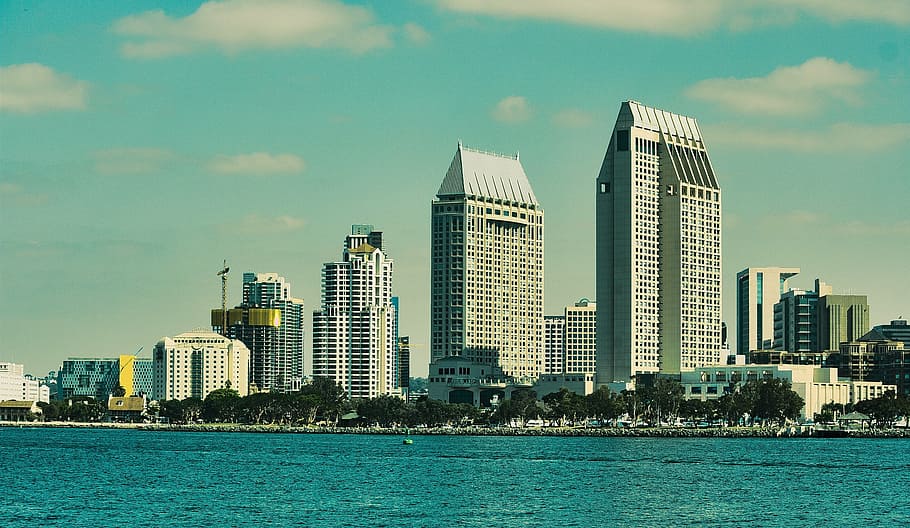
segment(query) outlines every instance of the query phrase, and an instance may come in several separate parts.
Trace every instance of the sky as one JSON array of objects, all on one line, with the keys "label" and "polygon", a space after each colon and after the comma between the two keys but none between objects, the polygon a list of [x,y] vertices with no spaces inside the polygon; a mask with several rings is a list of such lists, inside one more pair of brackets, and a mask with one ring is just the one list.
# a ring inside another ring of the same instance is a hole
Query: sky
[{"label": "sky", "polygon": [[58,368],[66,357],[148,356],[159,338],[210,325],[210,309],[220,306],[222,259],[229,264],[228,305],[240,304],[242,272],[278,272],[306,304],[306,372],[311,372],[311,312],[319,308],[321,264],[338,260],[351,224],[371,224],[383,232],[387,252],[395,261],[394,291],[401,299],[401,334],[412,336],[412,375],[426,375],[429,355],[429,208],[459,143],[493,152],[518,153],[545,214],[545,312],[553,315],[583,297],[594,299],[594,185],[621,102],[627,99],[697,118],[723,192],[723,314],[734,340],[736,271],[752,266],[801,267],[791,286],[810,288],[817,276],[841,293],[867,294],[873,326],[910,314],[910,214],[910,3],[900,0],[713,0],[628,2],[623,0],[413,0],[362,2],[332,0],[90,1],[0,0],[0,361],[15,361],[37,376]]}]

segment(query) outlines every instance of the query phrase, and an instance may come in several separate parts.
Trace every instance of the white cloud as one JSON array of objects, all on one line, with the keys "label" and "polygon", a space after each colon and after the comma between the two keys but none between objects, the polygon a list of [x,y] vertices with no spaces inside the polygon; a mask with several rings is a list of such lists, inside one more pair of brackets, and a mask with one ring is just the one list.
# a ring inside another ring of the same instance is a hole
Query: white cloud
[{"label": "white cloud", "polygon": [[31,63],[0,67],[0,111],[23,113],[32,113],[53,110],[80,110],[85,108],[88,89],[88,82],[73,79],[67,75],[59,73],[44,65],[36,63]]},{"label": "white cloud", "polygon": [[790,24],[803,15],[837,23],[853,21],[872,21],[898,25],[910,25],[910,3],[905,0],[866,0],[859,2],[852,0],[743,0],[734,2],[725,0],[691,0],[684,2],[673,0],[652,0],[633,2],[626,0],[564,0],[557,2],[549,0],[435,0],[440,8],[461,13],[491,16],[510,19],[533,19],[615,30],[677,36],[688,36],[719,28],[725,28],[736,31],[765,26]]},{"label": "white cloud", "polygon": [[222,228],[231,232],[239,232],[245,234],[271,234],[288,232],[302,229],[305,225],[305,221],[300,218],[288,215],[270,216],[264,216],[254,213],[252,213],[240,219],[238,223]]},{"label": "white cloud", "polygon": [[115,148],[96,151],[93,155],[95,162],[95,170],[102,174],[139,174],[157,171],[167,162],[175,157],[170,150],[155,148],[133,148]]},{"label": "white cloud", "polygon": [[737,112],[767,115],[803,115],[818,112],[827,103],[842,103],[858,104],[862,101],[856,89],[867,83],[871,75],[868,71],[856,68],[846,62],[840,63],[828,58],[815,57],[798,66],[779,67],[766,76],[741,79],[729,78],[719,78],[703,80],[690,87],[686,92],[689,97],[715,103]]},{"label": "white cloud", "polygon": [[492,112],[493,118],[500,122],[511,123],[517,123],[527,121],[531,116],[531,111],[527,99],[522,96],[508,96],[497,103]]},{"label": "white cloud", "polygon": [[261,152],[231,156],[218,156],[208,164],[209,169],[215,172],[225,174],[288,174],[299,173],[304,170],[304,160],[298,156],[291,154],[273,154]]},{"label": "white cloud", "polygon": [[404,35],[412,42],[420,45],[428,43],[431,39],[430,35],[422,26],[412,23],[406,23],[403,27]]},{"label": "white cloud", "polygon": [[335,0],[228,0],[221,2],[205,2],[193,13],[185,17],[170,17],[159,9],[125,17],[114,23],[113,31],[129,39],[120,50],[125,57],[149,59],[182,54],[205,49],[216,49],[225,53],[234,53],[250,49],[277,49],[299,47],[324,48],[339,48],[358,53],[391,45],[391,27],[377,24],[372,11],[364,7],[347,5]]},{"label": "white cloud", "polygon": [[577,109],[571,108],[560,111],[553,116],[553,123],[559,126],[569,128],[581,128],[589,126],[595,121],[593,117],[590,113]]},{"label": "white cloud", "polygon": [[706,136],[711,145],[721,144],[802,152],[877,152],[901,146],[910,143],[910,123],[874,124],[838,123],[825,128],[808,130],[761,128],[738,125],[706,125]]}]

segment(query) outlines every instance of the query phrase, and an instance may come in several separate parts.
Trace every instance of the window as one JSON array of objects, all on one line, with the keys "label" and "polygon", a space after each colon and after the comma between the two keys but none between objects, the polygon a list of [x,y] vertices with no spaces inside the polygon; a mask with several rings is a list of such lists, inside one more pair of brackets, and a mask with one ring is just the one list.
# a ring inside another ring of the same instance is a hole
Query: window
[{"label": "window", "polygon": [[609,193],[610,191],[610,183],[608,182],[601,182],[600,185],[600,193]]},{"label": "window", "polygon": [[616,147],[617,151],[629,151],[629,130],[619,130],[616,135],[617,145]]}]

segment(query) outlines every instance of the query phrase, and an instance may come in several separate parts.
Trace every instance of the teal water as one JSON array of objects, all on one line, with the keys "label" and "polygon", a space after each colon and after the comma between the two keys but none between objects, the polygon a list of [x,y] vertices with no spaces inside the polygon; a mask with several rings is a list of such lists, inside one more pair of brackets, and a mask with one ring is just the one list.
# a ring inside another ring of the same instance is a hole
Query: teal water
[{"label": "teal water", "polygon": [[1,526],[326,526],[330,527],[437,526],[447,527],[744,526],[904,526],[910,524],[910,441],[871,439],[693,439],[415,436],[413,445],[403,445],[397,436],[153,432],[129,430],[26,429],[0,428]]}]

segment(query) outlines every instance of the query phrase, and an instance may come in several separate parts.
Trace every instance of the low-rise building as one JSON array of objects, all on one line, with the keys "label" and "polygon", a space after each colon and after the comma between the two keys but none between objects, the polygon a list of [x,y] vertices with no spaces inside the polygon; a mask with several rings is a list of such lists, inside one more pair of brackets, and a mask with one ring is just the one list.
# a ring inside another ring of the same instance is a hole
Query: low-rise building
[{"label": "low-rise building", "polygon": [[123,397],[111,396],[107,401],[108,417],[112,422],[134,423],[141,422],[147,407],[147,400],[145,396],[124,396]]},{"label": "low-rise building", "polygon": [[517,379],[504,376],[501,369],[490,364],[474,363],[469,359],[459,356],[450,356],[431,362],[427,382],[428,398],[453,403],[466,403],[482,408],[488,408],[505,399],[510,399],[513,392],[520,389],[532,389],[533,379]]},{"label": "low-rise building", "polygon": [[793,391],[803,398],[805,403],[801,413],[802,418],[812,418],[827,403],[854,404],[860,401],[881,397],[885,392],[897,390],[894,385],[888,385],[875,381],[861,381],[839,380],[837,368],[820,367],[812,365],[752,365],[719,365],[702,367],[681,372],[681,382],[684,388],[686,398],[703,400],[716,399],[735,390],[736,386],[749,381],[780,379],[788,381]]},{"label": "low-rise building", "polygon": [[148,358],[140,358],[134,355],[125,354],[114,358],[69,358],[65,360],[57,375],[57,398],[65,399],[77,396],[89,396],[102,403],[121,386],[127,395],[135,395],[150,394],[152,387],[152,360]]},{"label": "low-rise building", "polygon": [[50,401],[50,389],[38,379],[24,373],[24,366],[20,364],[4,362],[0,364],[0,400],[10,400],[44,402],[46,403]]},{"label": "low-rise building", "polygon": [[539,377],[533,387],[538,399],[540,399],[549,394],[558,392],[564,388],[583,397],[594,392],[595,374],[592,372],[590,373],[543,374]]},{"label": "low-rise building", "polygon": [[0,401],[0,421],[29,421],[33,419],[42,412],[35,401]]}]

